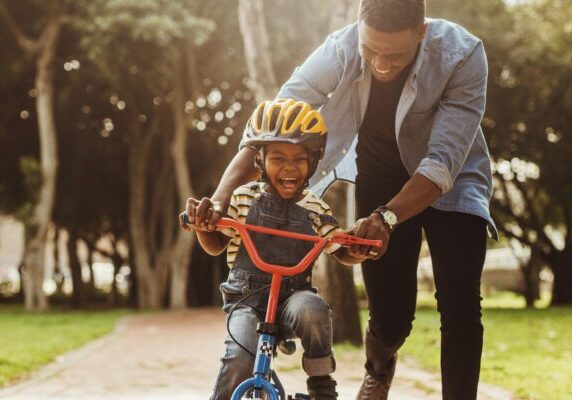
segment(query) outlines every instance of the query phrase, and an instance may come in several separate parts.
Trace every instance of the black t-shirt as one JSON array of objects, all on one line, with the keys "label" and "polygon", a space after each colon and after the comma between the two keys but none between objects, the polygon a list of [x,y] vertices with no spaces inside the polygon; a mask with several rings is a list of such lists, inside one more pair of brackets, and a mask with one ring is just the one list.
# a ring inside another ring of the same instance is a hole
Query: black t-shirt
[{"label": "black t-shirt", "polygon": [[361,126],[358,132],[358,140],[356,149],[357,157],[356,161],[358,174],[357,179],[358,186],[366,186],[373,190],[372,185],[386,193],[388,192],[397,193],[410,177],[403,165],[397,145],[395,127],[396,111],[402,91],[412,66],[413,60],[396,78],[388,82],[381,82],[372,77],[372,81],[367,109]]}]

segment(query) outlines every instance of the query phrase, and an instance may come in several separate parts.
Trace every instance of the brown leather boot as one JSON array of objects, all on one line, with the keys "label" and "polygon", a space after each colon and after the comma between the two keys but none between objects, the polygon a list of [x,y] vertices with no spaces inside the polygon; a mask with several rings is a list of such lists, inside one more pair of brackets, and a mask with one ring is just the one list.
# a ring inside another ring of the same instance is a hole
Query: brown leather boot
[{"label": "brown leather boot", "polygon": [[365,376],[357,396],[357,400],[387,400],[389,391],[395,372],[395,367],[397,359],[397,354],[392,362],[393,364],[388,373],[381,377],[375,377],[366,372]]},{"label": "brown leather boot", "polygon": [[336,385],[336,381],[329,375],[325,376],[309,377],[307,380],[307,386],[310,397],[311,400],[337,400],[337,393],[335,390]]}]

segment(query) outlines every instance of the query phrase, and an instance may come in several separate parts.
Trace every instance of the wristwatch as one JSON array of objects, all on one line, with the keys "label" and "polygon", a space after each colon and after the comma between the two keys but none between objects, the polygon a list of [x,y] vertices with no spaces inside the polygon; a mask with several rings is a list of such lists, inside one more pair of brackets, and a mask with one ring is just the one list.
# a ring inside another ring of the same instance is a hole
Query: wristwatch
[{"label": "wristwatch", "polygon": [[390,232],[393,232],[398,222],[396,214],[391,210],[385,206],[380,206],[372,212],[377,214],[381,217],[383,221],[388,227]]}]

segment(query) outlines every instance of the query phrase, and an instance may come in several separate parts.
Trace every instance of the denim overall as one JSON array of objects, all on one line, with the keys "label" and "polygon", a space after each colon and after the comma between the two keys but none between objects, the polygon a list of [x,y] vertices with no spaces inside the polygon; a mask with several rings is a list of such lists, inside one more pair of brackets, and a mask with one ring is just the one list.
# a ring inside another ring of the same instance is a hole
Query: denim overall
[{"label": "denim overall", "polygon": [[[331,314],[330,308],[311,286],[311,266],[306,271],[282,282],[276,321],[281,338],[300,338],[304,350],[302,362],[304,369],[309,376],[321,376],[330,374],[336,369],[331,347],[332,337]],[[247,216],[246,223],[305,234],[315,235],[309,211],[298,205],[293,201],[285,200],[272,193],[258,191]],[[241,245],[227,280],[220,287],[224,301],[223,310],[227,313],[242,298],[256,290],[270,284],[271,275],[260,270],[253,264],[243,245]],[[269,287],[247,298],[236,307],[230,318],[229,324],[230,332],[240,344],[255,354],[258,341],[256,330],[256,323],[264,321],[269,293]],[[254,358],[238,346],[231,338],[227,337],[225,343],[226,349],[216,381],[212,400],[228,400],[236,386],[244,380],[252,376]],[[314,243],[252,232],[251,236],[262,259],[267,262],[284,266],[295,266],[312,247]]]}]

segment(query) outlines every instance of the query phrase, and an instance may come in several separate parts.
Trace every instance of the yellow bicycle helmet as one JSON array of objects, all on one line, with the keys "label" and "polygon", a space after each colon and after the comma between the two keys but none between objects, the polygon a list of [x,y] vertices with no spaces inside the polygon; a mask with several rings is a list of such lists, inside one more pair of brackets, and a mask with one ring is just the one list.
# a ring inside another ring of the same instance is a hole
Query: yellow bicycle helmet
[{"label": "yellow bicycle helmet", "polygon": [[327,138],[327,129],[322,115],[305,102],[291,99],[281,99],[270,101],[264,101],[258,105],[247,123],[242,145],[258,148],[271,143],[282,142],[302,145],[306,148],[310,156],[309,172],[308,177],[312,176],[324,154]]}]

